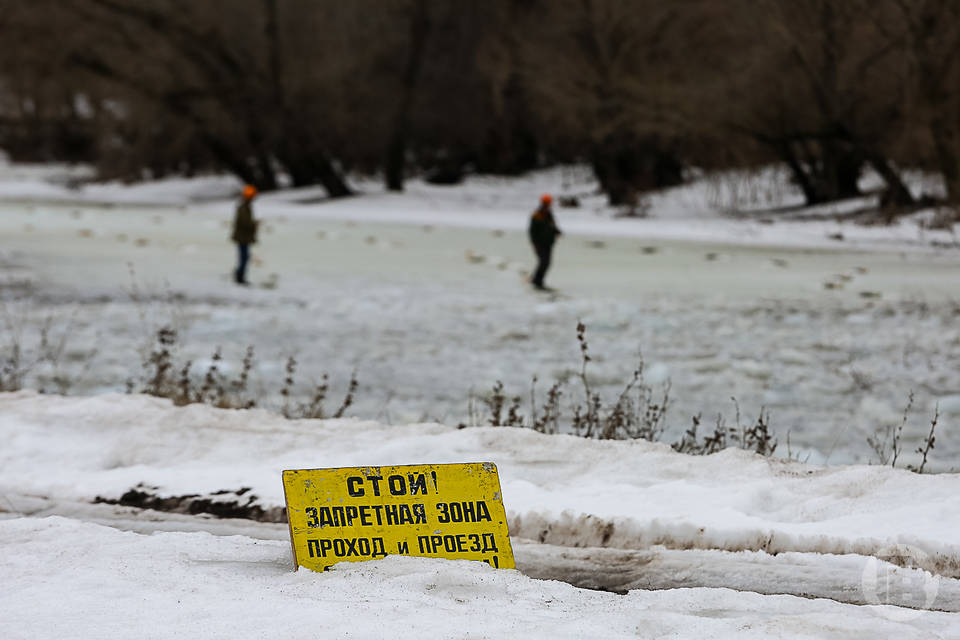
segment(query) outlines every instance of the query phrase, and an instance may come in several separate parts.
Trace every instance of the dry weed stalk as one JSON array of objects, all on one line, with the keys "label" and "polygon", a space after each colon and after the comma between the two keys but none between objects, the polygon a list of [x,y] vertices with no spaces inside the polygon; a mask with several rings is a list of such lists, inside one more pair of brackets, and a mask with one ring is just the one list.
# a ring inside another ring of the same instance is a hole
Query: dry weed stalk
[{"label": "dry weed stalk", "polygon": [[[255,352],[253,346],[248,346],[236,379],[228,380],[221,370],[224,359],[220,346],[213,351],[210,362],[199,384],[195,384],[191,375],[192,361],[187,360],[174,377],[174,359],[178,338],[178,332],[166,325],[157,331],[153,348],[143,365],[146,372],[146,378],[140,392],[170,399],[179,406],[194,403],[201,403],[225,409],[247,409],[255,407],[258,403],[249,394],[250,375],[255,366]],[[292,398],[298,361],[291,356],[286,362],[282,387],[279,393],[283,400],[281,414],[290,419],[328,417],[323,406],[328,390],[328,379],[326,373],[308,402],[298,403]],[[355,372],[351,377],[346,396],[333,417],[341,418],[353,403],[359,385]],[[133,379],[127,382],[127,390],[130,394],[137,388]]]},{"label": "dry weed stalk", "polygon": [[916,467],[908,465],[908,469],[917,473],[923,473],[928,460],[928,455],[935,445],[935,432],[939,419],[939,403],[936,404],[934,417],[931,420],[930,429],[923,445],[916,448],[916,453],[920,454],[922,458],[920,465]]}]

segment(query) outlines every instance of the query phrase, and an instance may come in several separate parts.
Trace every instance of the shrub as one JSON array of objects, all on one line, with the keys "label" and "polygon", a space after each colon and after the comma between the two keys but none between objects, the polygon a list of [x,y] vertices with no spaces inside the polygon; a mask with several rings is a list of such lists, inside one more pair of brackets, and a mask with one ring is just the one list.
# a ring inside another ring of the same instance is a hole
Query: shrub
[{"label": "shrub", "polygon": [[[586,326],[578,321],[576,334],[581,356],[581,367],[577,376],[582,396],[568,407],[569,413],[564,415],[561,403],[567,381],[557,380],[549,387],[546,400],[538,412],[536,389],[538,377],[534,374],[531,384],[528,421],[521,413],[521,396],[507,396],[502,381],[495,382],[489,395],[481,399],[488,411],[487,424],[494,426],[510,426],[530,428],[542,433],[556,434],[567,428],[573,435],[596,439],[661,441],[666,429],[666,416],[670,401],[670,385],[668,381],[658,393],[643,378],[644,364],[642,358],[616,399],[607,401],[591,387],[588,371],[592,359],[586,337]],[[739,403],[733,398],[736,414],[735,425],[728,426],[722,414],[718,414],[713,432],[700,440],[698,432],[701,422],[701,415],[694,416],[690,427],[679,440],[670,445],[678,452],[697,455],[706,455],[734,446],[772,457],[778,446],[772,430],[769,411],[762,407],[751,427],[741,425]],[[473,410],[474,401],[471,394],[470,407],[471,424],[477,424]],[[509,398],[510,404],[504,417],[504,411]]]},{"label": "shrub", "polygon": [[[248,392],[250,374],[255,366],[255,352],[253,346],[248,346],[237,379],[230,380],[221,372],[222,354],[220,347],[215,348],[204,376],[199,380],[194,380],[191,374],[192,362],[188,360],[178,370],[178,375],[174,376],[174,357],[178,344],[179,334],[168,326],[159,328],[155,337],[155,344],[143,363],[146,376],[139,392],[170,399],[179,406],[195,403],[200,403],[226,409],[248,409],[257,406],[257,402]],[[326,413],[324,406],[328,390],[328,376],[324,374],[321,383],[315,387],[313,394],[306,401],[298,401],[293,397],[297,360],[292,356],[287,359],[284,378],[280,392],[283,402],[281,413],[288,419],[342,417],[353,403],[359,384],[355,373],[351,375],[346,394],[338,409],[331,414]],[[127,391],[131,393],[136,389],[135,381],[128,380]]]}]

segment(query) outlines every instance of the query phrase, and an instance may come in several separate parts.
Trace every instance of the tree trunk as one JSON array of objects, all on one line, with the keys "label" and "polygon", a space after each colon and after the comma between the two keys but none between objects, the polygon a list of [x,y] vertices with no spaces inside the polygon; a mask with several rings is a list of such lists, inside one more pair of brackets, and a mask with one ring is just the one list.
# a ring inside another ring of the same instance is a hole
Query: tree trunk
[{"label": "tree trunk", "polygon": [[391,191],[403,191],[406,148],[405,123],[396,123],[385,153],[384,171],[386,187]]},{"label": "tree trunk", "polygon": [[900,176],[887,159],[878,153],[872,152],[867,154],[867,159],[871,166],[881,177],[887,186],[887,190],[883,198],[883,205],[897,207],[909,206],[915,203],[915,200]]},{"label": "tree trunk", "polygon": [[510,175],[518,175],[538,167],[539,146],[531,125],[528,90],[521,69],[520,36],[511,27],[521,10],[515,3],[506,3],[505,8],[507,12],[498,30],[505,32],[504,42],[505,65],[508,69],[506,80],[498,89],[498,98],[495,102],[495,122],[490,128],[476,161],[477,170],[481,173],[492,173]]},{"label": "tree trunk", "polygon": [[258,178],[254,184],[260,191],[271,191],[277,189],[278,185],[277,178],[271,156],[262,150],[257,153],[255,161],[255,171]]},{"label": "tree trunk", "polygon": [[326,191],[329,197],[336,198],[348,196],[354,194],[343,177],[326,155],[317,151],[311,154],[311,163],[314,168],[314,173],[317,179]]},{"label": "tree trunk", "polygon": [[794,180],[803,193],[806,205],[810,206],[821,202],[821,196],[816,188],[812,179],[804,165],[797,156],[789,142],[775,142],[772,146],[780,157],[787,165],[790,170]]},{"label": "tree trunk", "polygon": [[954,129],[939,118],[933,118],[930,127],[939,166],[944,182],[946,193],[946,198],[950,203],[960,204],[960,161],[958,157],[957,145],[958,139]]},{"label": "tree trunk", "polygon": [[407,132],[409,125],[410,111],[416,87],[424,61],[424,53],[430,30],[430,18],[425,0],[415,0],[410,19],[410,44],[401,89],[401,95],[394,118],[392,130],[385,152],[384,167],[386,186],[390,191],[402,191],[403,187],[407,145]]},{"label": "tree trunk", "polygon": [[267,66],[270,76],[272,98],[279,123],[279,139],[276,150],[277,160],[290,175],[293,186],[300,187],[321,184],[331,198],[345,197],[353,193],[342,176],[333,165],[323,150],[314,143],[314,138],[292,110],[285,82],[284,60],[279,25],[279,9],[277,0],[263,0],[268,61]]},{"label": "tree trunk", "polygon": [[856,197],[861,194],[858,184],[864,161],[862,156],[856,149],[851,149],[849,144],[832,140],[821,143],[821,152],[823,173],[822,177],[823,185],[822,189],[825,201],[833,201]]},{"label": "tree trunk", "polygon": [[[772,147],[789,168],[795,182],[803,193],[806,206],[810,206],[858,196],[860,192],[858,182],[864,160],[862,153],[854,148],[849,148],[849,143],[832,140],[818,142],[807,139],[797,142],[791,142],[783,140],[762,140]],[[799,157],[794,147],[801,142],[805,160]]]},{"label": "tree trunk", "polygon": [[592,166],[596,177],[602,189],[606,194],[608,199],[608,204],[612,206],[629,205],[633,204],[630,186],[624,175],[625,162],[622,161],[622,153],[615,141],[608,138],[595,149],[592,159]]},{"label": "tree trunk", "polygon": [[613,206],[636,204],[636,193],[678,185],[682,182],[682,165],[669,151],[664,151],[660,142],[656,139],[638,140],[628,136],[611,136],[595,148],[592,157],[592,164],[594,173],[608,197],[609,204]]}]

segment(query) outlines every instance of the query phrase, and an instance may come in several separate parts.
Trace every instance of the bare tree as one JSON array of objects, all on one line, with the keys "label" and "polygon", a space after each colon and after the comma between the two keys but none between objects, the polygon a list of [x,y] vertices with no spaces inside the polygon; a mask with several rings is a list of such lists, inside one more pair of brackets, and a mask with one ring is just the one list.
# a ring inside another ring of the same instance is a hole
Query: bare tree
[{"label": "bare tree", "polygon": [[426,47],[431,29],[430,9],[427,0],[411,0],[404,16],[408,23],[408,36],[407,51],[394,114],[392,128],[387,145],[384,163],[384,170],[387,188],[394,191],[402,191],[412,104],[423,66]]},{"label": "bare tree", "polygon": [[347,172],[382,174],[388,189],[398,190],[416,172],[435,182],[456,182],[468,171],[515,173],[561,161],[588,161],[612,204],[630,204],[641,191],[680,183],[689,167],[724,168],[783,162],[810,204],[858,195],[861,172],[871,167],[886,184],[886,202],[907,206],[912,200],[899,168],[914,165],[942,173],[949,199],[960,200],[960,7],[956,0],[460,0],[203,0],[0,0],[0,33],[5,45],[0,64],[0,145],[17,158],[95,161],[103,174],[123,178],[224,169],[261,187],[322,185],[331,198],[350,194]]},{"label": "bare tree", "polygon": [[695,11],[705,3],[689,0],[671,3],[648,0],[637,2],[626,0],[568,0],[548,3],[554,9],[539,23],[537,35],[525,44],[527,76],[533,90],[536,113],[549,129],[561,132],[554,136],[556,144],[585,148],[595,172],[612,204],[630,203],[636,191],[675,184],[682,179],[678,140],[694,129],[686,100],[690,84],[696,82],[703,67],[695,67],[685,74],[682,69],[689,61],[683,47],[695,44],[710,13]]},{"label": "bare tree", "polygon": [[743,38],[753,38],[756,44],[739,52],[743,59],[752,59],[730,83],[736,87],[736,102],[725,107],[730,126],[768,147],[788,166],[809,205],[859,195],[858,180],[864,165],[869,163],[886,182],[891,203],[910,204],[913,198],[883,151],[899,134],[898,120],[900,92],[896,90],[903,70],[896,65],[894,48],[878,38],[852,4],[827,0],[763,0],[756,11],[740,10],[741,19],[734,23]]},{"label": "bare tree", "polygon": [[[216,2],[187,6],[172,0],[130,3],[113,0],[72,0],[67,5],[88,27],[69,55],[71,64],[87,73],[103,79],[148,102],[181,124],[190,128],[215,161],[243,179],[268,190],[278,185],[277,166],[282,167],[297,184],[321,183],[332,197],[345,195],[351,192],[314,137],[299,127],[299,119],[291,115],[285,93],[275,3],[244,2],[243,25],[222,18],[236,13],[238,3],[217,6]],[[251,29],[248,20],[263,25],[263,29]],[[295,147],[286,142],[290,140],[298,141]]]},{"label": "bare tree", "polygon": [[947,199],[954,203],[960,202],[960,4],[954,0],[886,0],[886,11],[870,13],[880,24],[892,45],[901,43],[910,63],[911,93],[915,98],[916,116],[925,123],[935,154],[937,164],[944,181]]}]

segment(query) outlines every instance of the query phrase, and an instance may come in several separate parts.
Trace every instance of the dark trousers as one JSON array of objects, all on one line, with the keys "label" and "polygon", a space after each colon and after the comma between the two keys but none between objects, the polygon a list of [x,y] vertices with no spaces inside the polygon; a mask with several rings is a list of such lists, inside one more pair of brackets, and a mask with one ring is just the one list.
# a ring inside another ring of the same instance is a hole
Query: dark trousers
[{"label": "dark trousers", "polygon": [[238,244],[238,264],[235,273],[235,281],[238,283],[246,283],[246,271],[249,260],[249,244]]},{"label": "dark trousers", "polygon": [[535,244],[534,247],[538,260],[538,264],[535,272],[531,280],[533,285],[541,289],[544,285],[544,279],[551,262],[552,246],[552,244]]}]

